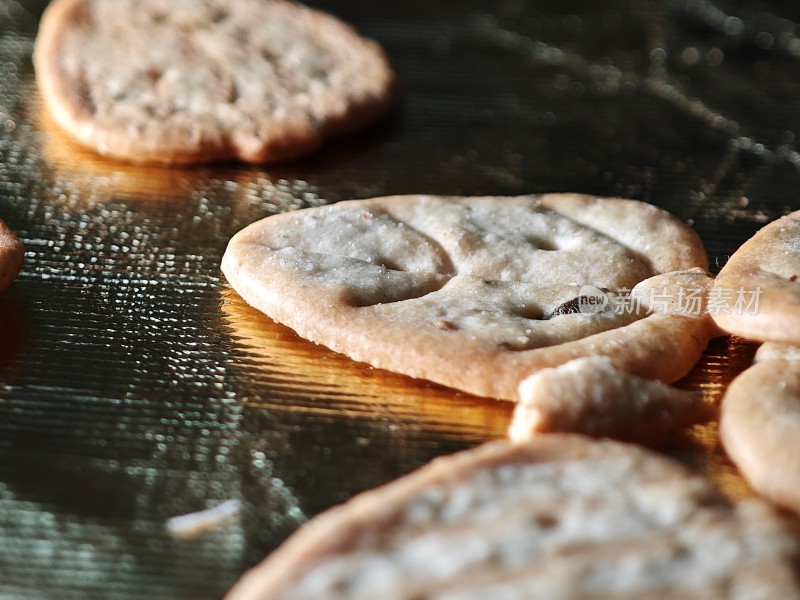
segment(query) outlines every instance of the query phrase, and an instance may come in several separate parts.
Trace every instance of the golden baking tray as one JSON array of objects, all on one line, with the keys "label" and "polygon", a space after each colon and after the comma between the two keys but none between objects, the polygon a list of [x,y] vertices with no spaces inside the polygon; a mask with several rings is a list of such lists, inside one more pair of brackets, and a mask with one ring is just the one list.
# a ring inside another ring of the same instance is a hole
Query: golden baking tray
[{"label": "golden baking tray", "polygon": [[[757,24],[776,41],[770,48],[750,37],[749,1],[736,8],[744,29],[738,37],[717,29],[705,3],[603,2],[564,7],[534,3],[318,1],[312,4],[334,13],[384,45],[400,79],[401,95],[393,116],[359,134],[332,141],[308,158],[284,165],[258,167],[227,163],[177,169],[119,164],[76,146],[51,124],[39,103],[30,59],[42,1],[0,1],[0,216],[20,234],[28,249],[22,275],[0,302],[0,598],[219,598],[247,567],[259,560],[309,517],[362,491],[395,478],[440,456],[505,436],[512,407],[362,365],[308,342],[249,307],[230,289],[218,267],[227,242],[241,227],[270,214],[349,199],[403,193],[516,195],[560,190],[636,198],[664,207],[693,225],[703,238],[715,269],[760,226],[791,208],[800,178],[794,145],[800,99],[796,57],[781,42],[779,9]],[[714,423],[689,428],[673,438],[664,450],[708,475],[730,496],[751,494],[720,448]],[[680,385],[701,392],[718,404],[728,383],[752,361],[754,344],[722,337],[712,342],[700,363]],[[229,501],[241,501],[242,510],[223,526],[190,539],[175,539],[166,529],[167,519]]]}]

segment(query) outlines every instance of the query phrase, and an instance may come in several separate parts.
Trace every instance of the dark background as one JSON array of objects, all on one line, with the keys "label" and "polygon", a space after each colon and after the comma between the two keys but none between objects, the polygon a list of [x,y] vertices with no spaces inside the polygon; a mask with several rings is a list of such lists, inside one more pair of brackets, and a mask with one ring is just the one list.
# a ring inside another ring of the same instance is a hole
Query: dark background
[{"label": "dark background", "polygon": [[[700,232],[715,269],[763,223],[800,206],[800,24],[800,4],[745,1],[629,1],[527,2],[322,0],[311,3],[350,22],[383,45],[400,78],[401,96],[394,115],[365,132],[329,143],[314,156],[286,165],[258,168],[231,163],[174,170],[117,165],[77,148],[49,124],[40,109],[30,59],[42,2],[0,1],[0,217],[19,232],[28,249],[25,269],[12,289],[0,297],[0,598],[219,599],[244,569],[258,561],[307,518],[359,492],[414,469],[435,456],[503,436],[510,408],[365,367],[304,342],[244,305],[221,276],[218,266],[228,238],[246,224],[276,212],[353,198],[399,193],[506,194],[571,191],[639,199],[670,209]],[[714,344],[685,384],[717,398],[727,381],[750,360],[751,346],[723,338]],[[687,432],[671,450],[733,490],[742,485],[718,448],[712,426]],[[164,529],[165,518],[205,508],[231,498],[243,501],[243,512],[226,526],[193,540],[175,540]]]}]

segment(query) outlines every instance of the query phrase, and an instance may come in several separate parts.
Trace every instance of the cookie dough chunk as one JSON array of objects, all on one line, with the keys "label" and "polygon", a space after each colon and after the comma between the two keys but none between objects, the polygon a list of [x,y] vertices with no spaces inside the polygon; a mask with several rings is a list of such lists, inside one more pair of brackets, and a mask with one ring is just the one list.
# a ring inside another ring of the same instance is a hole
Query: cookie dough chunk
[{"label": "cookie dough chunk", "polygon": [[395,78],[381,49],[335,18],[292,2],[277,0],[171,0],[56,0],[49,5],[42,19],[34,56],[37,78],[44,102],[57,121],[75,139],[105,155],[135,162],[188,163],[233,158],[255,163],[292,159],[316,149],[326,137],[353,131],[384,115],[390,105]]},{"label": "cookie dough chunk", "polygon": [[[433,381],[482,396],[516,401],[518,384],[536,369],[555,366],[582,356],[610,355],[616,367],[638,375],[670,382],[685,375],[707,345],[709,318],[689,305],[688,296],[697,292],[701,303],[708,286],[706,255],[695,233],[666,212],[641,202],[563,194],[538,196],[461,198],[429,196],[399,196],[347,202],[273,216],[247,227],[230,241],[221,266],[231,285],[250,304],[310,340],[374,366]],[[657,279],[655,275],[694,267],[699,271]],[[685,284],[691,286],[681,307],[675,288]]]},{"label": "cookie dough chunk", "polygon": [[774,502],[800,513],[800,363],[791,360],[767,359],[749,368],[731,383],[723,399],[720,427],[720,437],[726,451],[753,488]]},{"label": "cookie dough chunk", "polygon": [[411,475],[373,491],[366,492],[310,521],[265,561],[245,575],[229,594],[226,600],[370,599],[374,598],[483,600],[487,598],[525,598],[534,597],[567,599],[588,598],[800,598],[792,562],[797,557],[797,543],[784,529],[786,524],[769,506],[755,499],[732,505],[706,481],[669,459],[642,448],[609,441],[592,441],[580,436],[547,435],[525,444],[494,443],[435,461]]},{"label": "cookie dough chunk", "polygon": [[571,432],[638,442],[651,445],[661,442],[669,433],[711,417],[711,408],[698,394],[628,374],[615,368],[608,357],[590,357],[572,361],[556,368],[540,370],[520,384],[520,401],[515,410],[509,433],[511,440],[523,441],[539,434],[550,432]]},{"label": "cookie dough chunk", "polygon": [[733,254],[718,275],[709,310],[719,326],[727,332],[758,341],[772,341],[800,345],[800,210],[783,217],[765,226]]},{"label": "cookie dough chunk", "polygon": [[23,263],[24,257],[24,247],[15,233],[8,228],[6,224],[0,221],[0,293],[10,286],[19,273]]}]

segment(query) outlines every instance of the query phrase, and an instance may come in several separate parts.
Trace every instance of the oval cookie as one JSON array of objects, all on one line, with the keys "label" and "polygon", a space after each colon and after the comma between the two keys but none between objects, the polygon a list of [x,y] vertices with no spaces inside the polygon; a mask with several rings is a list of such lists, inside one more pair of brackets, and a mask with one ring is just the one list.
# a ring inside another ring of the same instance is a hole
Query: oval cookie
[{"label": "oval cookie", "polygon": [[34,56],[38,82],[45,104],[56,120],[75,139],[107,156],[138,162],[187,163],[232,158],[256,163],[294,158],[316,149],[326,137],[353,131],[383,115],[389,107],[395,79],[381,48],[335,18],[292,2],[277,0],[172,0],[54,0],[42,18]]},{"label": "oval cookie", "polygon": [[712,303],[709,307],[712,316],[719,326],[727,332],[758,341],[773,341],[800,345],[800,263],[800,210],[766,225],[734,253],[719,273],[712,295]]},{"label": "oval cookie", "polygon": [[[706,255],[695,233],[664,211],[640,202],[561,194],[539,196],[462,198],[429,196],[399,196],[347,202],[273,216],[245,228],[230,241],[221,266],[231,285],[248,303],[312,341],[372,365],[488,397],[516,400],[518,383],[534,370],[597,354],[609,356],[620,369],[654,379],[674,382],[689,370],[707,344],[709,319],[700,311],[684,314],[669,302],[683,285],[691,286],[702,304],[708,285]],[[701,266],[700,271],[651,281],[659,273]]]},{"label": "oval cookie", "polygon": [[6,289],[12,283],[19,273],[23,263],[25,250],[23,245],[16,234],[2,221],[0,221],[0,292]]},{"label": "oval cookie", "polygon": [[776,503],[800,513],[800,363],[792,360],[767,359],[752,366],[736,378],[730,385],[723,399],[720,426],[720,436],[725,450],[754,489]]},{"label": "oval cookie", "polygon": [[753,499],[736,505],[725,500],[710,484],[673,461],[642,448],[609,441],[592,441],[579,436],[548,435],[526,444],[495,443],[440,459],[404,478],[363,494],[307,523],[265,561],[245,575],[229,594],[226,600],[355,600],[379,598],[484,600],[490,598],[797,598],[799,594],[792,562],[797,556],[797,542],[784,531],[785,522],[765,504]]}]

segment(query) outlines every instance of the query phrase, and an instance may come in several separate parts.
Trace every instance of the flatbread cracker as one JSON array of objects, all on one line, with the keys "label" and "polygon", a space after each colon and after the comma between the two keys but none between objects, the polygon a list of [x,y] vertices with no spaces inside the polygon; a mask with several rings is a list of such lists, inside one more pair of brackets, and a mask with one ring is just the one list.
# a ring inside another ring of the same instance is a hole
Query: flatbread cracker
[{"label": "flatbread cracker", "polygon": [[595,437],[607,437],[653,445],[662,442],[667,435],[694,423],[707,420],[712,416],[711,406],[703,400],[702,395],[631,375],[615,368],[609,357],[588,357],[569,362],[555,368],[539,370],[520,384],[520,402],[516,406],[508,436],[515,441],[523,441],[544,433],[559,432],[581,433]]},{"label": "flatbread cracker", "polygon": [[776,503],[800,513],[800,363],[791,360],[769,359],[758,363],[746,370],[731,383],[723,399],[720,426],[720,437],[725,450],[754,489]]},{"label": "flatbread cracker", "polygon": [[23,264],[25,250],[23,245],[16,234],[2,221],[0,221],[0,292],[9,287],[19,273]]},{"label": "flatbread cracker", "polygon": [[351,27],[326,14],[283,0],[170,0],[56,0],[49,5],[42,18],[34,56],[38,84],[45,104],[56,120],[76,140],[106,156],[137,162],[187,163],[233,158],[254,163],[292,159],[314,150],[329,136],[352,132],[384,115],[390,106],[394,87],[393,73],[379,45],[358,35]]},{"label": "flatbread cracker", "polygon": [[800,345],[800,210],[783,217],[765,226],[733,254],[718,275],[713,294],[712,316],[719,326],[726,331],[752,340],[781,342]]},{"label": "flatbread cracker", "polygon": [[[687,373],[709,341],[709,319],[699,311],[682,314],[675,289],[683,284],[695,286],[702,297],[708,287],[707,258],[696,233],[664,211],[640,202],[565,194],[539,196],[462,198],[430,196],[399,196],[347,202],[273,216],[245,228],[230,241],[221,266],[231,285],[247,302],[305,338],[372,365],[487,397],[516,400],[518,383],[537,369],[555,366],[582,356],[607,355],[618,369],[671,383]],[[656,274],[694,267],[698,271],[652,280]],[[673,305],[655,295],[664,286]]]},{"label": "flatbread cracker", "polygon": [[310,521],[268,558],[245,575],[227,596],[227,600],[355,600],[379,598],[484,600],[488,598],[630,599],[637,598],[713,599],[798,598],[800,594],[794,571],[798,548],[783,519],[766,504],[754,499],[733,505],[706,481],[672,460],[639,447],[608,441],[594,441],[578,436],[547,435],[525,444],[493,443],[438,460],[404,478],[358,496]]}]

